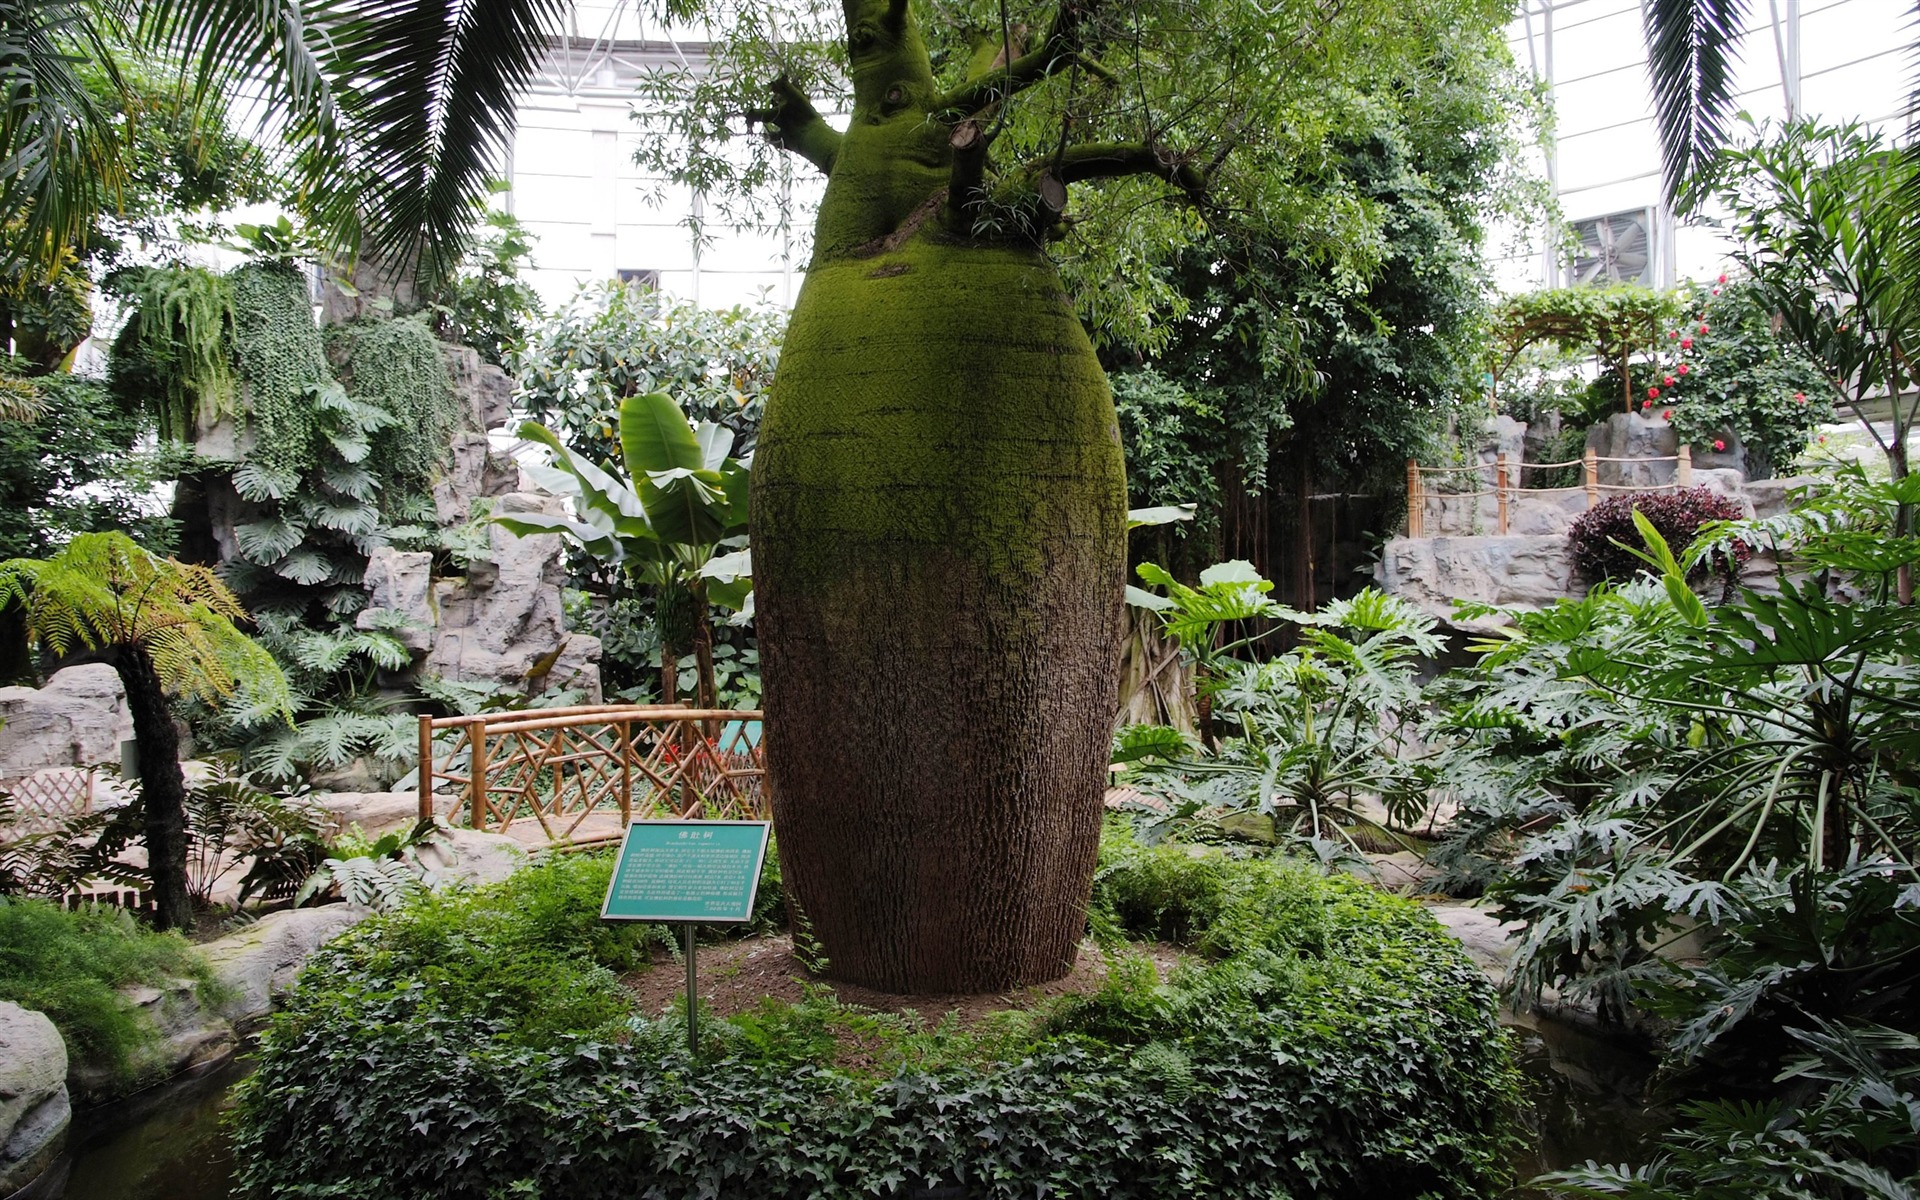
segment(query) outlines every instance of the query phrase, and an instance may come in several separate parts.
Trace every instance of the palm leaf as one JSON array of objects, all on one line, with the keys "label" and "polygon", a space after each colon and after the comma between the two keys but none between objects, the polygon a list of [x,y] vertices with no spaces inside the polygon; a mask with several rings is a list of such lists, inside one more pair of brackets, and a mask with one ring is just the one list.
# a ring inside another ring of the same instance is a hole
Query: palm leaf
[{"label": "palm leaf", "polygon": [[[459,258],[469,217],[503,158],[512,134],[515,98],[530,83],[546,45],[545,31],[556,26],[567,7],[563,0],[472,0],[454,5],[439,0],[357,0],[348,15],[327,27],[333,45],[324,66],[335,83],[340,139],[323,142],[308,163],[308,179],[321,188],[318,216],[345,242],[357,232],[362,249],[399,269],[419,265],[430,273],[450,267]],[[209,8],[218,0],[196,0]]]},{"label": "palm leaf", "polygon": [[1668,198],[1683,209],[1704,168],[1727,142],[1729,124],[1737,99],[1733,77],[1748,10],[1747,0],[1646,0],[1645,21],[1650,82],[1653,93]]}]

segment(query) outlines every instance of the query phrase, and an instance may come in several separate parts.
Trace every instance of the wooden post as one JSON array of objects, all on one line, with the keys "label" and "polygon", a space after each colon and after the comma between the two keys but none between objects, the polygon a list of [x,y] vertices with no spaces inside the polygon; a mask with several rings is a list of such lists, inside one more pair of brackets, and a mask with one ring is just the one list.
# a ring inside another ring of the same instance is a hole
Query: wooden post
[{"label": "wooden post", "polygon": [[619,793],[623,827],[632,822],[632,765],[634,753],[632,740],[633,728],[631,721],[623,721],[620,726],[621,772],[620,789]]},{"label": "wooden post", "polygon": [[482,721],[469,726],[467,731],[470,747],[469,828],[486,830],[488,802],[488,764],[486,723]]},{"label": "wooden post", "polygon": [[1509,531],[1509,499],[1508,494],[1509,472],[1506,452],[1497,452],[1495,464],[1495,487],[1497,506],[1497,523],[1498,533],[1504,537]]},{"label": "wooden post", "polygon": [[1683,488],[1692,486],[1692,468],[1690,446],[1686,444],[1680,444],[1677,449],[1676,478],[1678,486]]},{"label": "wooden post", "polygon": [[434,774],[432,716],[423,715],[419,718],[418,733],[418,754],[417,783],[419,802],[419,819],[424,822],[434,817],[432,795]]},{"label": "wooden post", "polygon": [[1410,457],[1407,461],[1407,537],[1423,537],[1423,519],[1424,501],[1421,491],[1420,470],[1416,459]]},{"label": "wooden post", "polygon": [[1587,503],[1589,510],[1597,505],[1599,488],[1598,481],[1598,460],[1597,451],[1590,446],[1584,453],[1584,480]]}]

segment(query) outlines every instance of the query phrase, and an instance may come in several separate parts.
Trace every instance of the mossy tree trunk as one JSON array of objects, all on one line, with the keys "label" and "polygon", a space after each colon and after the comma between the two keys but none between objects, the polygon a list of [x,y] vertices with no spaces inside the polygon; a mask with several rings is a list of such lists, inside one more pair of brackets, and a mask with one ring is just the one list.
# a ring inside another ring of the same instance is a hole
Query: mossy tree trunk
[{"label": "mossy tree trunk", "polygon": [[192,929],[194,917],[187,876],[188,849],[184,775],[179,764],[178,735],[162,684],[147,650],[137,645],[119,645],[107,655],[126,692],[135,738],[145,824],[144,836],[157,923],[161,929]]},{"label": "mossy tree trunk", "polygon": [[1125,490],[1117,424],[1103,371],[1041,243],[1063,210],[1067,183],[1102,174],[1181,174],[1177,161],[1148,147],[1070,147],[1040,170],[1001,172],[1001,191],[987,195],[988,109],[1003,94],[1061,68],[1075,15],[1067,8],[1036,51],[990,64],[954,93],[937,93],[922,38],[904,2],[846,0],[855,105],[847,134],[833,132],[794,88],[777,81],[767,134],[829,173],[810,267],[791,320],[754,463],[752,533],[773,806],[784,874],[836,977],[899,993],[980,992],[1045,981],[1069,971],[1082,933],[1101,820],[1123,621]]}]

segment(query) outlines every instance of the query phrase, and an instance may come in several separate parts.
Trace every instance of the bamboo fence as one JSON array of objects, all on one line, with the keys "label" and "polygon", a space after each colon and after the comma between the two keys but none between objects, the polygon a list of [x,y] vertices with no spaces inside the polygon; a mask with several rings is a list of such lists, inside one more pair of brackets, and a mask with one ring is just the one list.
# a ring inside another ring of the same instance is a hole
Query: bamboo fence
[{"label": "bamboo fence", "polygon": [[[1674,456],[1650,457],[1601,457],[1590,447],[1581,458],[1557,463],[1512,462],[1504,452],[1498,453],[1492,463],[1458,467],[1422,467],[1414,457],[1407,460],[1407,537],[1426,537],[1426,511],[1429,499],[1458,500],[1494,497],[1498,535],[1510,533],[1510,511],[1514,500],[1522,495],[1583,491],[1588,509],[1598,504],[1603,492],[1647,492],[1692,486],[1691,447],[1682,444]],[[1600,484],[1599,469],[1601,463],[1658,464],[1668,462],[1676,464],[1673,480],[1658,484]],[[1560,469],[1577,466],[1582,468],[1583,481],[1568,488],[1527,488],[1522,482],[1522,471]],[[1491,469],[1489,488],[1465,491],[1432,491],[1426,482],[1432,477],[1470,474],[1480,477]]]},{"label": "bamboo fence", "polygon": [[758,710],[691,709],[675,706],[593,705],[445,718],[421,717],[419,728],[419,812],[424,820],[436,814],[436,790],[444,785],[452,791],[448,824],[528,838],[535,832],[549,845],[588,846],[618,840],[632,819],[650,817],[765,819],[769,814]]}]

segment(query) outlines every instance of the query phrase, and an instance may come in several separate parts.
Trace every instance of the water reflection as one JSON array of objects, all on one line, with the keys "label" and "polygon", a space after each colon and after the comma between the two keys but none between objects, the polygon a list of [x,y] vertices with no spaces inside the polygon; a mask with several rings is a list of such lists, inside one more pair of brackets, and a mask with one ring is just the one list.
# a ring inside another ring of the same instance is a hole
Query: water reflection
[{"label": "water reflection", "polygon": [[[1656,1138],[1674,1124],[1672,1110],[1644,1103],[1644,1092],[1655,1065],[1653,1057],[1615,1040],[1572,1025],[1536,1017],[1503,1014],[1514,1041],[1531,1108],[1521,1116],[1526,1149],[1516,1160],[1516,1176],[1524,1180],[1545,1171],[1586,1162],[1644,1162]],[[1520,1189],[1515,1197],[1544,1194]]]},{"label": "water reflection", "polygon": [[156,1088],[121,1103],[77,1117],[71,1135],[76,1148],[64,1190],[50,1193],[62,1200],[222,1200],[229,1195],[232,1153],[220,1119],[231,1103],[232,1086],[251,1072],[250,1060],[237,1059],[197,1078]]}]

